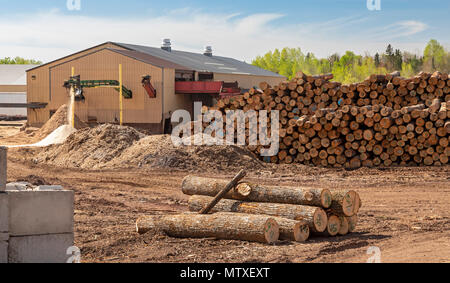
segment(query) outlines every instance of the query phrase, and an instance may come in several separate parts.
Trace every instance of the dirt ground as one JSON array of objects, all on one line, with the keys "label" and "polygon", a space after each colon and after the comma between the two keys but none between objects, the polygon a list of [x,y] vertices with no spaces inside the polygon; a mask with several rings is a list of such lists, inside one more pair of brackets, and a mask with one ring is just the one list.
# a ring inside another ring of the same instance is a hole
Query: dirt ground
[{"label": "dirt ground", "polygon": [[[211,239],[177,239],[157,234],[138,235],[135,231],[135,222],[138,217],[144,215],[175,213],[186,211],[188,197],[183,195],[180,187],[182,179],[189,174],[208,177],[231,178],[236,171],[217,173],[202,169],[195,172],[143,168],[137,169],[97,170],[65,169],[34,162],[15,149],[10,149],[8,154],[8,181],[28,181],[36,184],[43,183],[63,186],[75,191],[75,245],[81,248],[83,262],[241,262],[249,263],[326,262],[366,262],[370,256],[366,253],[370,246],[380,247],[382,262],[450,262],[450,167],[360,169],[352,171],[340,169],[320,169],[297,165],[273,167],[251,172],[248,177],[249,181],[271,185],[275,184],[335,188],[350,188],[359,191],[363,202],[358,229],[355,233],[335,238],[312,238],[305,244],[281,242],[275,245],[267,245],[236,241],[226,241]],[[19,131],[19,127],[0,127],[0,144]]]}]

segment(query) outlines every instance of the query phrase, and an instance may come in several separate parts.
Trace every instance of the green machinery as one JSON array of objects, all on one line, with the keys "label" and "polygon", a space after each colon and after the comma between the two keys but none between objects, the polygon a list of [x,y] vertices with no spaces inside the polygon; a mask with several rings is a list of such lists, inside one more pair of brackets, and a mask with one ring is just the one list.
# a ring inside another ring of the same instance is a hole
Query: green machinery
[{"label": "green machinery", "polygon": [[[73,87],[75,91],[75,100],[80,101],[86,100],[83,94],[83,88],[113,88],[120,93],[120,82],[116,80],[81,80],[79,75],[77,76],[72,76],[69,80],[64,83],[65,88],[69,89]],[[132,91],[128,89],[124,86],[122,86],[122,96],[126,99],[132,99]]]}]

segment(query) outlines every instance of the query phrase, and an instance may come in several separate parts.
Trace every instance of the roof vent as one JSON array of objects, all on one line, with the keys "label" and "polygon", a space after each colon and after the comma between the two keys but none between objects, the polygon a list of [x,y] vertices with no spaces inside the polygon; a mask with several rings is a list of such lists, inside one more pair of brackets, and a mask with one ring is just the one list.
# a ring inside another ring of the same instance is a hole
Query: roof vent
[{"label": "roof vent", "polygon": [[163,39],[163,43],[161,49],[165,50],[166,51],[171,52],[171,40],[169,39]]},{"label": "roof vent", "polygon": [[210,46],[206,46],[204,53],[205,57],[206,56],[212,57],[213,55],[212,51],[212,47]]}]

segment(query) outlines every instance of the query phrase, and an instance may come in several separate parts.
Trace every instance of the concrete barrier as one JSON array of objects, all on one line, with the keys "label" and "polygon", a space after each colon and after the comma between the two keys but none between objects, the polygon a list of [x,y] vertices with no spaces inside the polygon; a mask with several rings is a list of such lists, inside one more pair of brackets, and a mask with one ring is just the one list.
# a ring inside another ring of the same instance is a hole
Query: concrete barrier
[{"label": "concrete barrier", "polygon": [[0,233],[0,263],[7,263],[8,261],[8,246],[9,234],[7,233]]},{"label": "concrete barrier", "polygon": [[8,191],[9,199],[9,232],[11,237],[16,236],[25,236],[55,234],[72,233],[74,222],[74,192],[66,190],[58,190],[56,191]]},{"label": "concrete barrier", "polygon": [[0,233],[9,231],[9,196],[8,194],[4,192],[0,192]]},{"label": "concrete barrier", "polygon": [[3,147],[0,147],[0,192],[5,190],[6,189],[7,175],[7,148]]},{"label": "concrete barrier", "polygon": [[32,236],[10,237],[8,251],[8,263],[66,263],[71,255],[67,255],[67,249],[73,245],[74,239],[73,233],[67,234],[58,234],[46,235]]}]

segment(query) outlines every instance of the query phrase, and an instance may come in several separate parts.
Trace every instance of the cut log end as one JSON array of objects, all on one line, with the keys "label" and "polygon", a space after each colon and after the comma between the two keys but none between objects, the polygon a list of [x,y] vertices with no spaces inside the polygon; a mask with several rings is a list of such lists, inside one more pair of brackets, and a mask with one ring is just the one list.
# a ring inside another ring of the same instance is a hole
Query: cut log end
[{"label": "cut log end", "polygon": [[246,183],[242,183],[238,185],[235,190],[239,196],[244,197],[248,197],[252,191],[252,189],[250,185]]},{"label": "cut log end", "polygon": [[358,222],[358,217],[359,216],[355,215],[354,216],[347,218],[349,225],[349,233],[351,233],[355,231],[356,231],[357,226]]},{"label": "cut log end", "polygon": [[314,228],[315,232],[323,232],[327,229],[328,219],[326,212],[323,209],[317,208],[314,214],[313,220],[314,218]]},{"label": "cut log end", "polygon": [[340,219],[340,228],[338,234],[341,235],[346,235],[348,234],[350,229],[349,227],[350,225],[347,217],[342,216],[338,218]]},{"label": "cut log end", "polygon": [[328,218],[327,233],[331,236],[337,236],[341,228],[341,222],[339,217],[334,215],[333,215]]},{"label": "cut log end", "polygon": [[332,203],[332,195],[330,190],[324,189],[322,192],[321,197],[321,201],[323,208],[327,209],[331,207]]},{"label": "cut log end", "polygon": [[269,218],[266,222],[264,226],[264,235],[267,243],[270,244],[277,242],[279,238],[280,234],[280,228],[278,224],[273,218]]}]

